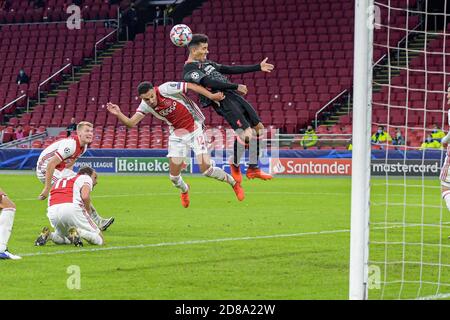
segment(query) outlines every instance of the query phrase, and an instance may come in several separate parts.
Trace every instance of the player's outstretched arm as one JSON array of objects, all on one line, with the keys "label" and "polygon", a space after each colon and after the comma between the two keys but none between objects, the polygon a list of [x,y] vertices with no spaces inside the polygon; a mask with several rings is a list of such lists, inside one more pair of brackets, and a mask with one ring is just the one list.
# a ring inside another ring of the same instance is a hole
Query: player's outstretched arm
[{"label": "player's outstretched arm", "polygon": [[120,122],[127,126],[129,128],[131,128],[137,125],[137,124],[146,116],[140,113],[136,113],[130,118],[124,115],[121,111],[119,106],[111,103],[109,103],[111,102],[107,103],[107,110],[118,118]]},{"label": "player's outstretched arm", "polygon": [[193,83],[187,83],[187,89],[193,91],[206,97],[211,100],[216,101],[220,101],[224,99],[225,97],[223,93],[221,92],[213,93],[201,86]]},{"label": "player's outstretched arm", "polygon": [[261,71],[266,72],[270,72],[274,69],[274,65],[272,64],[267,63],[268,58],[266,57],[260,64],[250,65],[235,65],[231,66],[227,65],[218,65],[219,69],[218,71],[225,74],[239,74],[253,72]]},{"label": "player's outstretched arm", "polygon": [[37,199],[42,200],[46,199],[49,193],[51,188],[51,184],[53,176],[56,166],[62,162],[62,160],[57,156],[53,156],[50,160],[48,164],[46,169],[45,182],[44,188]]},{"label": "player's outstretched arm", "polygon": [[85,206],[85,209],[89,212],[87,213],[91,214],[91,204],[90,193],[90,189],[88,185],[84,185],[81,189],[81,198]]}]

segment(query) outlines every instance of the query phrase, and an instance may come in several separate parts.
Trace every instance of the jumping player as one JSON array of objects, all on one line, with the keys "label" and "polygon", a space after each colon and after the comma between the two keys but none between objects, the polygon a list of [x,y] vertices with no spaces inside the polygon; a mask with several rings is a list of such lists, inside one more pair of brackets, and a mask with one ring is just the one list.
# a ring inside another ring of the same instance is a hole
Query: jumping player
[{"label": "jumping player", "polygon": [[186,96],[187,90],[191,90],[203,95],[214,101],[219,101],[224,98],[222,92],[212,93],[197,84],[178,82],[167,82],[154,88],[150,82],[143,82],[138,87],[138,94],[142,100],[135,114],[130,118],[124,115],[116,104],[108,103],[107,108],[110,113],[116,116],[122,123],[131,128],[137,125],[148,113],[169,124],[170,131],[168,157],[170,161],[170,180],[176,188],[180,189],[182,206],[186,208],[189,206],[189,185],[184,182],[181,176],[181,171],[184,164],[184,159],[190,155],[190,148],[194,151],[201,170],[204,176],[225,182],[231,185],[239,201],[244,200],[244,192],[239,183],[230,175],[221,169],[212,165],[206,145],[206,139],[203,129],[203,122],[205,118],[196,104]]},{"label": "jumping player", "polygon": [[[61,139],[56,141],[43,150],[39,157],[37,162],[36,173],[39,180],[44,184],[44,188],[39,196],[40,201],[46,199],[50,190],[52,184],[59,179],[70,177],[76,175],[72,169],[77,159],[81,157],[86,152],[89,143],[93,142],[93,124],[83,121],[77,125],[77,136]],[[106,230],[114,221],[113,217],[105,219],[98,215],[97,211],[92,206],[92,218],[102,231]]]},{"label": "jumping player", "polygon": [[16,260],[23,259],[19,256],[15,255],[8,251],[7,246],[12,231],[16,209],[15,205],[0,188],[0,260],[5,259],[9,259]]},{"label": "jumping player", "polygon": [[52,233],[48,227],[44,227],[40,235],[35,242],[35,246],[42,246],[46,244],[49,239],[58,244],[72,244],[76,246],[83,246],[82,238],[86,240],[90,243],[96,245],[104,245],[104,240],[101,231],[91,218],[90,211],[92,210],[90,194],[93,188],[97,183],[97,174],[93,168],[83,166],[75,176],[68,177],[59,179],[53,184],[48,201],[48,206],[47,215],[51,225],[56,230]]},{"label": "jumping player", "polygon": [[[247,87],[242,84],[231,83],[223,74],[237,74],[260,71],[270,72],[274,69],[274,65],[267,63],[267,57],[260,64],[244,66],[230,66],[222,65],[206,59],[208,52],[208,36],[201,34],[194,34],[188,46],[189,52],[189,57],[185,64],[183,72],[183,77],[185,81],[201,85],[212,90],[212,92],[223,91],[225,95],[225,99],[216,104],[204,96],[200,96],[200,101],[204,107],[212,105],[215,111],[227,121],[236,134],[236,138],[234,142],[234,154],[232,162],[230,165],[232,175],[236,181],[241,182],[242,178],[239,164],[242,156],[245,150],[244,145],[249,142],[256,143],[256,149],[250,147],[250,163],[246,173],[248,179],[258,178],[264,180],[272,179],[272,176],[264,172],[258,168],[260,137],[264,128],[257,113],[251,105],[241,95],[247,94]],[[256,151],[256,155],[252,154]]]}]

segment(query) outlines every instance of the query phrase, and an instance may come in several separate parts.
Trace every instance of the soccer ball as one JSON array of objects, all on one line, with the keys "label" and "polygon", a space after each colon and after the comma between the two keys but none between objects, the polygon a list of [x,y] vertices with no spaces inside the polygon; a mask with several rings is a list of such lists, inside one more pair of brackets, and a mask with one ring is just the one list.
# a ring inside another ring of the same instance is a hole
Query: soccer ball
[{"label": "soccer ball", "polygon": [[192,39],[192,32],[190,28],[186,25],[182,24],[178,24],[173,27],[170,32],[170,38],[173,44],[180,47],[186,46]]}]

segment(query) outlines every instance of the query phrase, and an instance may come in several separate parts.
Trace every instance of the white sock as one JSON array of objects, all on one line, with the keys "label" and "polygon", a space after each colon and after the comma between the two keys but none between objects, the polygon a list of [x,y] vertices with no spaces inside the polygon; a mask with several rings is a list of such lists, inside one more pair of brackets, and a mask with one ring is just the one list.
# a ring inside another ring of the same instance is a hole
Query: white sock
[{"label": "white sock", "polygon": [[2,210],[0,210],[0,252],[4,252],[6,250],[7,246],[12,230],[14,219],[16,209],[12,208],[6,208]]},{"label": "white sock", "polygon": [[69,239],[60,235],[55,232],[51,232],[49,236],[50,239],[56,244],[69,244],[71,243]]},{"label": "white sock", "polygon": [[237,183],[236,182],[232,176],[228,174],[223,170],[217,167],[215,167],[211,166],[210,168],[203,173],[204,176],[216,179],[217,180],[224,182],[226,182],[232,186],[233,186]]},{"label": "white sock", "polygon": [[91,205],[91,213],[90,215],[92,219],[98,227],[101,223],[103,219],[104,220],[98,213],[92,204]]},{"label": "white sock", "polygon": [[79,232],[80,237],[86,240],[90,243],[96,245],[103,245],[103,239],[101,235],[99,233],[91,232],[77,228],[78,234]]},{"label": "white sock", "polygon": [[446,203],[448,209],[450,212],[450,190],[447,190],[443,192],[442,195],[443,198]]},{"label": "white sock", "polygon": [[182,193],[184,193],[188,191],[188,186],[183,180],[181,176],[182,175],[175,176],[169,175],[170,179],[175,187],[181,190]]}]

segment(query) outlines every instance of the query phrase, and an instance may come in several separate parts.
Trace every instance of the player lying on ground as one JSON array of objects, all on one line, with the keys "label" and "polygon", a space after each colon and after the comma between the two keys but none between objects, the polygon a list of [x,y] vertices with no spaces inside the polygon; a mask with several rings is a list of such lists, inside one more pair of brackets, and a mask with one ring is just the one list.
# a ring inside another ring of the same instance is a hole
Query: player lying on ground
[{"label": "player lying on ground", "polygon": [[35,246],[44,246],[50,238],[56,244],[73,244],[76,246],[83,246],[82,238],[94,245],[103,245],[104,241],[102,233],[92,219],[90,214],[91,208],[91,201],[90,194],[93,188],[97,183],[97,173],[91,167],[82,167],[75,176],[62,178],[55,182],[50,192],[47,214],[51,225],[55,229],[52,233],[48,227],[44,227],[41,233],[35,242]]},{"label": "player lying on ground", "polygon": [[[93,140],[93,126],[91,123],[82,121],[77,125],[76,136],[62,139],[56,141],[43,150],[39,157],[37,162],[36,173],[39,180],[44,184],[44,188],[39,196],[40,201],[46,199],[53,183],[59,179],[77,175],[72,169],[77,159],[81,157],[86,151],[89,145]],[[114,217],[106,219],[101,217],[92,205],[91,212],[92,218],[103,232],[114,222]]]},{"label": "player lying on ground", "polygon": [[0,259],[10,259],[17,260],[22,258],[9,252],[7,247],[10,236],[12,231],[16,209],[15,205],[0,188]]},{"label": "player lying on ground", "polygon": [[181,204],[187,208],[190,202],[188,192],[190,188],[182,179],[181,174],[185,158],[190,156],[190,148],[194,151],[200,169],[204,176],[216,179],[227,183],[231,185],[239,201],[244,200],[244,192],[239,183],[231,176],[221,169],[212,165],[206,145],[206,139],[203,129],[204,117],[197,105],[184,94],[189,90],[202,94],[215,101],[223,100],[223,94],[219,92],[214,94],[202,87],[195,84],[179,82],[168,82],[154,88],[150,82],[143,82],[138,87],[138,94],[142,100],[135,114],[130,118],[124,115],[118,106],[111,103],[106,104],[108,111],[117,117],[122,123],[131,128],[135,126],[149,113],[167,123],[170,129],[168,151],[170,179],[175,187],[181,190]]},{"label": "player lying on ground", "polygon": [[[447,148],[446,157],[440,173],[441,189],[442,197],[446,203],[448,209],[450,212],[450,143],[449,145],[450,139],[450,131],[441,141],[442,144],[447,144]],[[447,93],[448,104],[450,105],[450,83],[449,85]],[[448,123],[450,127],[450,109],[448,112]],[[450,239],[450,235],[448,238]]]},{"label": "player lying on ground", "polygon": [[236,138],[234,142],[234,155],[230,164],[232,175],[236,181],[241,182],[242,178],[239,164],[246,148],[244,148],[245,143],[255,143],[257,148],[250,148],[250,162],[246,174],[249,179],[257,178],[265,180],[271,179],[272,176],[262,171],[258,168],[258,163],[260,151],[260,138],[262,138],[264,127],[257,113],[250,103],[241,96],[247,94],[247,87],[242,84],[231,83],[223,74],[237,74],[260,71],[270,72],[274,69],[274,65],[267,63],[267,57],[260,64],[245,66],[228,66],[219,64],[206,59],[208,52],[208,36],[201,34],[194,34],[192,39],[188,46],[189,50],[189,57],[185,64],[183,72],[183,77],[185,81],[198,84],[210,89],[214,92],[223,91],[225,95],[225,99],[216,104],[206,97],[200,97],[200,101],[204,107],[212,105],[215,111],[227,121],[236,134]]}]

